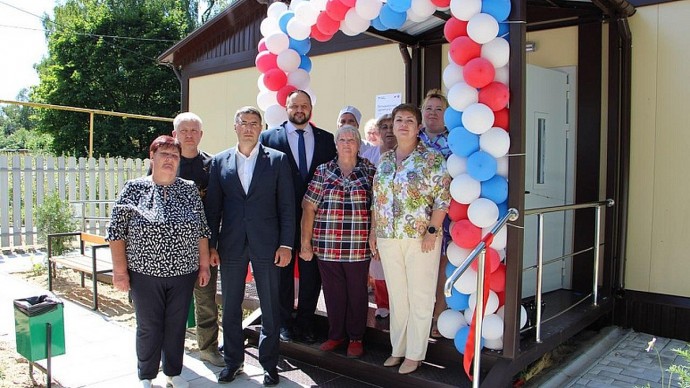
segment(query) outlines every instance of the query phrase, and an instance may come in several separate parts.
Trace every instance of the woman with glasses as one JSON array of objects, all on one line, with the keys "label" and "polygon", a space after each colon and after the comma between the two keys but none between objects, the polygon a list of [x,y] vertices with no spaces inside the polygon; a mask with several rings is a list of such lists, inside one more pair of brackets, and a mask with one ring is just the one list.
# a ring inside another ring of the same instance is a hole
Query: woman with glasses
[{"label": "woman with glasses", "polygon": [[367,280],[371,255],[368,244],[370,224],[371,191],[375,168],[369,161],[358,156],[361,139],[358,129],[349,125],[345,125],[336,130],[335,139],[337,155],[335,159],[320,165],[317,169],[302,202],[303,211],[301,225],[301,246],[300,257],[310,261],[315,254],[318,259],[319,271],[321,275],[329,325],[328,339],[319,347],[323,351],[331,351],[347,345],[347,357],[358,358],[363,354],[362,340],[365,332],[368,308]]},{"label": "woman with glasses", "polygon": [[161,360],[168,385],[175,388],[188,387],[187,381],[180,376],[183,362],[186,323],[195,283],[198,279],[200,286],[207,286],[210,276],[208,239],[210,235],[198,189],[194,183],[177,177],[181,151],[180,142],[169,136],[160,136],[150,145],[151,175],[128,181],[123,188],[112,211],[111,219],[106,238],[110,244],[113,266],[113,284],[119,291],[130,291],[134,305],[137,324],[136,337],[136,350],[138,362],[138,375],[142,387],[151,387],[151,380],[157,376]]}]

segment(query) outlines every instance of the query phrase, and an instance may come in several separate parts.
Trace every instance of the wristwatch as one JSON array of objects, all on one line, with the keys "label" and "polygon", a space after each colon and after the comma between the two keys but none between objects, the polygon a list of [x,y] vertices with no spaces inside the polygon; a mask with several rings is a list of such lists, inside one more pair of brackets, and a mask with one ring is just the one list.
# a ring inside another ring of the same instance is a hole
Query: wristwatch
[{"label": "wristwatch", "polygon": [[437,228],[433,226],[428,226],[427,229],[427,233],[432,235],[436,235],[438,232],[438,228]]}]

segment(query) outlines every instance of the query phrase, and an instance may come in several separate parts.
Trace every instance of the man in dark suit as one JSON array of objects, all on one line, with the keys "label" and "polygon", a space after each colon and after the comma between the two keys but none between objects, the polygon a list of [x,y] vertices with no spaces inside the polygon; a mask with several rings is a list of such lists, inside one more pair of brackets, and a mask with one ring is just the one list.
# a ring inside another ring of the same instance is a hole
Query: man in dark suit
[{"label": "man in dark suit", "polygon": [[264,369],[264,386],[278,385],[277,366],[279,355],[280,306],[279,301],[280,272],[292,261],[292,249],[295,239],[295,203],[292,178],[287,156],[283,153],[259,144],[258,140],[262,127],[261,113],[254,107],[243,107],[235,115],[235,128],[238,138],[238,145],[215,156],[211,163],[206,204],[206,214],[212,235],[210,240],[211,262],[220,262],[221,283],[223,300],[223,329],[225,366],[218,378],[219,383],[231,382],[243,370],[244,352],[244,337],[241,325],[247,266],[251,262],[262,312],[262,327],[259,343],[259,361]]},{"label": "man in dark suit", "polygon": [[[310,96],[302,90],[296,90],[288,95],[286,103],[288,120],[279,127],[263,132],[260,137],[261,144],[278,150],[287,154],[293,177],[296,218],[296,232],[293,244],[295,255],[300,251],[300,222],[302,213],[301,202],[317,166],[333,159],[336,153],[333,134],[309,124],[313,107]],[[281,317],[280,340],[289,341],[294,337],[308,343],[316,342],[314,332],[313,321],[321,286],[321,280],[316,260],[305,261],[299,258],[299,288],[297,313],[293,322],[292,315],[294,304],[294,266],[293,262],[281,270]]]}]

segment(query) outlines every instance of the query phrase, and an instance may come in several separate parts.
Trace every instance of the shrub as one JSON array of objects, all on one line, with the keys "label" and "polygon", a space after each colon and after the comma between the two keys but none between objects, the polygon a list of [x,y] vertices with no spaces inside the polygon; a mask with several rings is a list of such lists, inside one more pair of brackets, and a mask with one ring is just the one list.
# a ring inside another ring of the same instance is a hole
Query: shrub
[{"label": "shrub", "polygon": [[[73,214],[71,206],[67,201],[60,198],[57,191],[45,196],[42,204],[38,206],[36,211],[38,235],[39,242],[43,243],[47,245],[47,234],[56,233],[72,232],[77,230],[78,223]],[[68,244],[71,239],[69,236],[63,238],[53,239],[52,250],[54,255],[61,255],[70,249]]]}]

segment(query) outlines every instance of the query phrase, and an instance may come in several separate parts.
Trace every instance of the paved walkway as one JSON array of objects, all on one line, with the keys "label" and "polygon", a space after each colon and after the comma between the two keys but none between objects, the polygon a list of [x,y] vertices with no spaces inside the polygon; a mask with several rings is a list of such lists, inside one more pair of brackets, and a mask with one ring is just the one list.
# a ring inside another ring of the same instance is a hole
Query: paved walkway
[{"label": "paved walkway", "polygon": [[[134,330],[122,326],[99,313],[64,299],[65,354],[53,358],[52,367],[53,380],[65,387],[95,387],[99,388],[112,387],[138,387],[136,371],[135,340]],[[46,294],[47,291],[8,274],[8,273],[31,270],[32,262],[41,262],[41,255],[17,255],[0,255],[0,341],[7,342],[15,348],[14,308],[13,301],[17,299]],[[322,370],[304,370],[290,360],[282,359],[279,369],[281,377],[280,387],[314,386],[319,385],[362,386],[361,382],[351,381],[344,377]],[[199,353],[187,354],[184,358],[184,365],[182,376],[189,381],[191,387],[217,387],[217,374],[222,369],[202,362],[197,358]],[[236,387],[257,387],[262,385],[263,372],[257,361],[256,348],[246,348],[244,372],[229,386]],[[163,372],[153,382],[155,387],[165,387],[166,383]],[[38,363],[45,367],[45,359]]]}]

